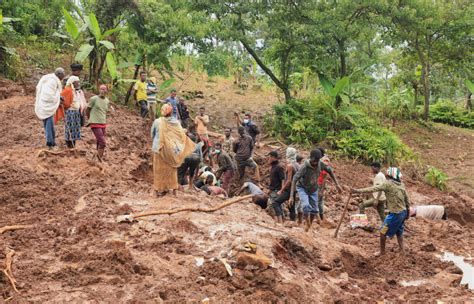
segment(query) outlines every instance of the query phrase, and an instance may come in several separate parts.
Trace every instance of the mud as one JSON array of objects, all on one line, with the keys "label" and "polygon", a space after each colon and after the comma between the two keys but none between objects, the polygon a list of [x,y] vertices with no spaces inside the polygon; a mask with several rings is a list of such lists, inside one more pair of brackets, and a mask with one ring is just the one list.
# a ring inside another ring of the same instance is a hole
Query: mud
[{"label": "mud", "polygon": [[[0,261],[4,260],[6,247],[16,250],[12,269],[20,293],[15,292],[4,276],[0,273],[0,302],[10,299],[13,303],[36,302],[104,302],[133,303],[137,302],[198,303],[207,298],[212,303],[234,302],[265,303],[300,303],[331,302],[343,303],[388,301],[393,303],[442,301],[449,302],[473,302],[473,293],[460,285],[462,276],[454,263],[441,261],[437,256],[446,250],[464,256],[473,256],[473,201],[462,193],[442,193],[413,178],[405,180],[413,203],[442,203],[447,205],[449,220],[436,222],[410,219],[407,223],[406,241],[407,249],[404,255],[397,251],[396,241],[388,240],[386,257],[374,258],[373,254],[378,248],[378,234],[349,228],[347,215],[337,240],[333,238],[334,228],[316,226],[308,234],[300,227],[275,226],[270,216],[250,202],[239,203],[213,213],[182,213],[171,216],[152,216],[133,223],[115,223],[116,215],[161,209],[196,206],[212,206],[221,203],[220,199],[199,195],[193,192],[181,192],[175,197],[154,198],[151,189],[151,158],[148,134],[149,123],[141,121],[135,113],[119,106],[111,113],[108,129],[106,163],[100,164],[93,161],[94,139],[89,129],[82,129],[84,137],[77,145],[81,153],[41,154],[44,138],[41,122],[34,117],[32,96],[17,96],[0,101],[0,119],[3,125],[0,131],[0,226],[29,223],[34,228],[7,232],[0,236]],[[345,188],[366,186],[370,180],[369,168],[357,163],[341,160],[334,160],[335,171]],[[255,242],[261,252],[272,261],[268,268],[249,266],[237,267],[235,248],[247,241]],[[330,183],[326,195],[326,215],[330,224],[338,223],[347,194],[338,194]],[[269,171],[262,157],[273,147],[265,145],[257,150],[264,175]],[[349,214],[357,212],[361,197],[356,197],[349,205]],[[370,208],[367,215],[374,226],[379,226],[377,213]],[[416,286],[402,286],[401,281],[423,280],[429,283]],[[59,145],[64,145],[62,125],[57,127]],[[227,260],[233,271],[231,277],[219,258]],[[196,265],[196,256],[204,259],[202,266]],[[354,179],[353,172],[359,172],[360,178]]]}]

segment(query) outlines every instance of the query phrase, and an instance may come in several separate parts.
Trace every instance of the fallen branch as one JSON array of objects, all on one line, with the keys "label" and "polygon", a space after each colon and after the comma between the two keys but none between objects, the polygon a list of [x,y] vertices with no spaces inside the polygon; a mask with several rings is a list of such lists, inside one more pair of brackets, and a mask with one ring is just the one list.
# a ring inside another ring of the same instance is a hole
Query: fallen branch
[{"label": "fallen branch", "polygon": [[338,232],[343,220],[345,215],[350,201],[352,197],[352,193],[350,193],[346,203],[342,214],[339,222],[334,235],[334,238],[337,238]]},{"label": "fallen branch", "polygon": [[40,157],[43,153],[46,154],[60,155],[65,154],[68,152],[64,150],[60,151],[58,151],[42,149],[43,150],[41,150],[37,153],[37,157]]},{"label": "fallen branch", "polygon": [[3,272],[10,282],[14,290],[18,293],[20,293],[19,292],[16,287],[16,281],[14,277],[13,278],[12,269],[13,257],[15,253],[15,251],[10,249],[7,253],[6,255],[5,262],[5,268],[3,271]]},{"label": "fallen branch", "polygon": [[10,226],[5,226],[0,228],[0,234],[3,234],[4,232],[16,230],[31,228],[33,226],[31,225],[14,225]]},{"label": "fallen branch", "polygon": [[208,208],[192,207],[187,207],[178,209],[170,210],[160,210],[147,212],[134,215],[131,215],[132,218],[135,219],[148,216],[157,215],[170,215],[182,212],[203,212],[207,213],[214,212],[221,209],[250,198],[254,195],[247,195],[245,196],[237,197],[230,199],[219,205],[215,207]]}]

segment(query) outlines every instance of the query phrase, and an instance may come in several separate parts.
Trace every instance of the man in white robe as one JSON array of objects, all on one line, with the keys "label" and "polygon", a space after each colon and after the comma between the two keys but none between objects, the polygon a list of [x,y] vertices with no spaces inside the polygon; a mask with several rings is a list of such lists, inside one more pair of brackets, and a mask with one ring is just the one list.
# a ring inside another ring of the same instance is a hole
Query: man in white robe
[{"label": "man in white robe", "polygon": [[54,116],[61,102],[60,94],[62,90],[61,80],[65,77],[65,72],[63,68],[57,68],[54,73],[44,75],[37,84],[36,91],[35,112],[38,118],[42,120],[45,132],[47,146],[52,149],[56,146],[55,141]]}]

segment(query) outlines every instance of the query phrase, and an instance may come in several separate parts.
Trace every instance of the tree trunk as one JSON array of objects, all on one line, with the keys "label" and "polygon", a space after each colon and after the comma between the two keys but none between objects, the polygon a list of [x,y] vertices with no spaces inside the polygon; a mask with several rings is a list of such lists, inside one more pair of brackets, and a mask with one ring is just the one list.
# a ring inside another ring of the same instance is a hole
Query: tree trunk
[{"label": "tree trunk", "polygon": [[466,108],[468,111],[472,111],[472,99],[471,101],[472,94],[473,93],[469,92],[466,97]]},{"label": "tree trunk", "polygon": [[427,121],[429,117],[430,96],[430,81],[429,77],[430,69],[429,62],[422,62],[422,77],[424,92],[424,109],[423,118],[426,122]]},{"label": "tree trunk", "polygon": [[347,74],[346,62],[345,49],[345,45],[344,40],[337,40],[339,50],[340,64],[340,78],[345,77]]},{"label": "tree trunk", "polygon": [[413,107],[415,110],[418,103],[418,84],[415,80],[414,82],[413,80],[412,85],[414,92],[414,102]]},{"label": "tree trunk", "polygon": [[252,56],[259,66],[272,80],[283,92],[285,97],[285,102],[289,102],[291,99],[291,94],[287,83],[284,83],[279,80],[274,74],[271,70],[271,69],[266,66],[255,51],[244,41],[246,40],[241,39],[240,41],[249,54]]},{"label": "tree trunk", "polygon": [[[125,99],[124,104],[127,105],[131,94],[132,88],[133,90],[134,83],[131,83],[131,84],[127,92]],[[136,79],[138,77],[139,69],[140,69],[140,65],[136,65],[135,68],[133,79]]]}]

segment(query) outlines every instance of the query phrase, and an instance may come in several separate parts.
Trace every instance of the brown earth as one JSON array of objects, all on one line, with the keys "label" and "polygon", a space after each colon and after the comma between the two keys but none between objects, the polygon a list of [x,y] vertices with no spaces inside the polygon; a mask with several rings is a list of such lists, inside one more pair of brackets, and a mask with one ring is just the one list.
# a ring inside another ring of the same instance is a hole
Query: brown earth
[{"label": "brown earth", "polygon": [[[197,303],[208,297],[211,303],[235,302],[266,303],[305,303],[332,302],[343,303],[388,301],[392,303],[445,301],[461,303],[474,301],[472,292],[459,285],[461,275],[453,263],[441,262],[437,256],[447,251],[466,256],[473,256],[473,201],[468,196],[442,193],[408,176],[406,182],[411,199],[416,203],[443,203],[449,208],[450,219],[444,223],[409,219],[406,237],[408,251],[404,256],[396,251],[396,241],[389,240],[386,257],[374,258],[373,254],[378,248],[377,234],[348,228],[348,215],[337,240],[333,238],[334,228],[316,227],[308,233],[297,227],[275,226],[268,214],[249,202],[239,203],[213,213],[182,213],[171,216],[151,216],[134,223],[115,223],[115,216],[135,212],[190,206],[216,206],[221,200],[190,192],[181,192],[175,197],[154,198],[151,189],[151,159],[148,125],[127,109],[117,106],[109,118],[107,160],[102,166],[93,161],[94,140],[90,130],[83,128],[84,139],[78,143],[79,154],[64,153],[59,155],[42,153],[44,138],[41,122],[36,119],[33,110],[34,96],[23,96],[0,101],[1,138],[0,145],[0,226],[29,223],[34,228],[7,232],[0,236],[0,261],[4,260],[6,247],[15,250],[13,272],[19,293],[15,292],[5,277],[0,272],[0,300],[16,303],[33,302],[109,302],[132,303],[138,302]],[[369,169],[361,164],[336,160],[334,164],[336,172],[345,188],[366,186],[370,179]],[[237,264],[236,251],[246,241],[253,241],[272,262],[268,268]],[[327,216],[333,227],[342,212],[346,194],[337,194],[330,184],[327,199]],[[192,105],[207,104],[213,117],[227,117],[233,107],[229,96],[223,108],[217,100],[210,100],[204,91],[204,99],[188,102]],[[424,279],[427,283],[419,286],[403,287],[400,282]],[[255,98],[248,104],[239,104],[240,109],[256,110]],[[360,198],[355,198],[349,206],[350,213],[355,213]],[[59,143],[63,145],[63,126],[57,128]],[[273,147],[263,145],[256,153],[263,155]],[[375,211],[369,209],[369,217],[375,226],[377,218]],[[232,270],[232,277],[228,273],[221,258],[226,259]],[[222,127],[223,120],[215,124]]]}]

